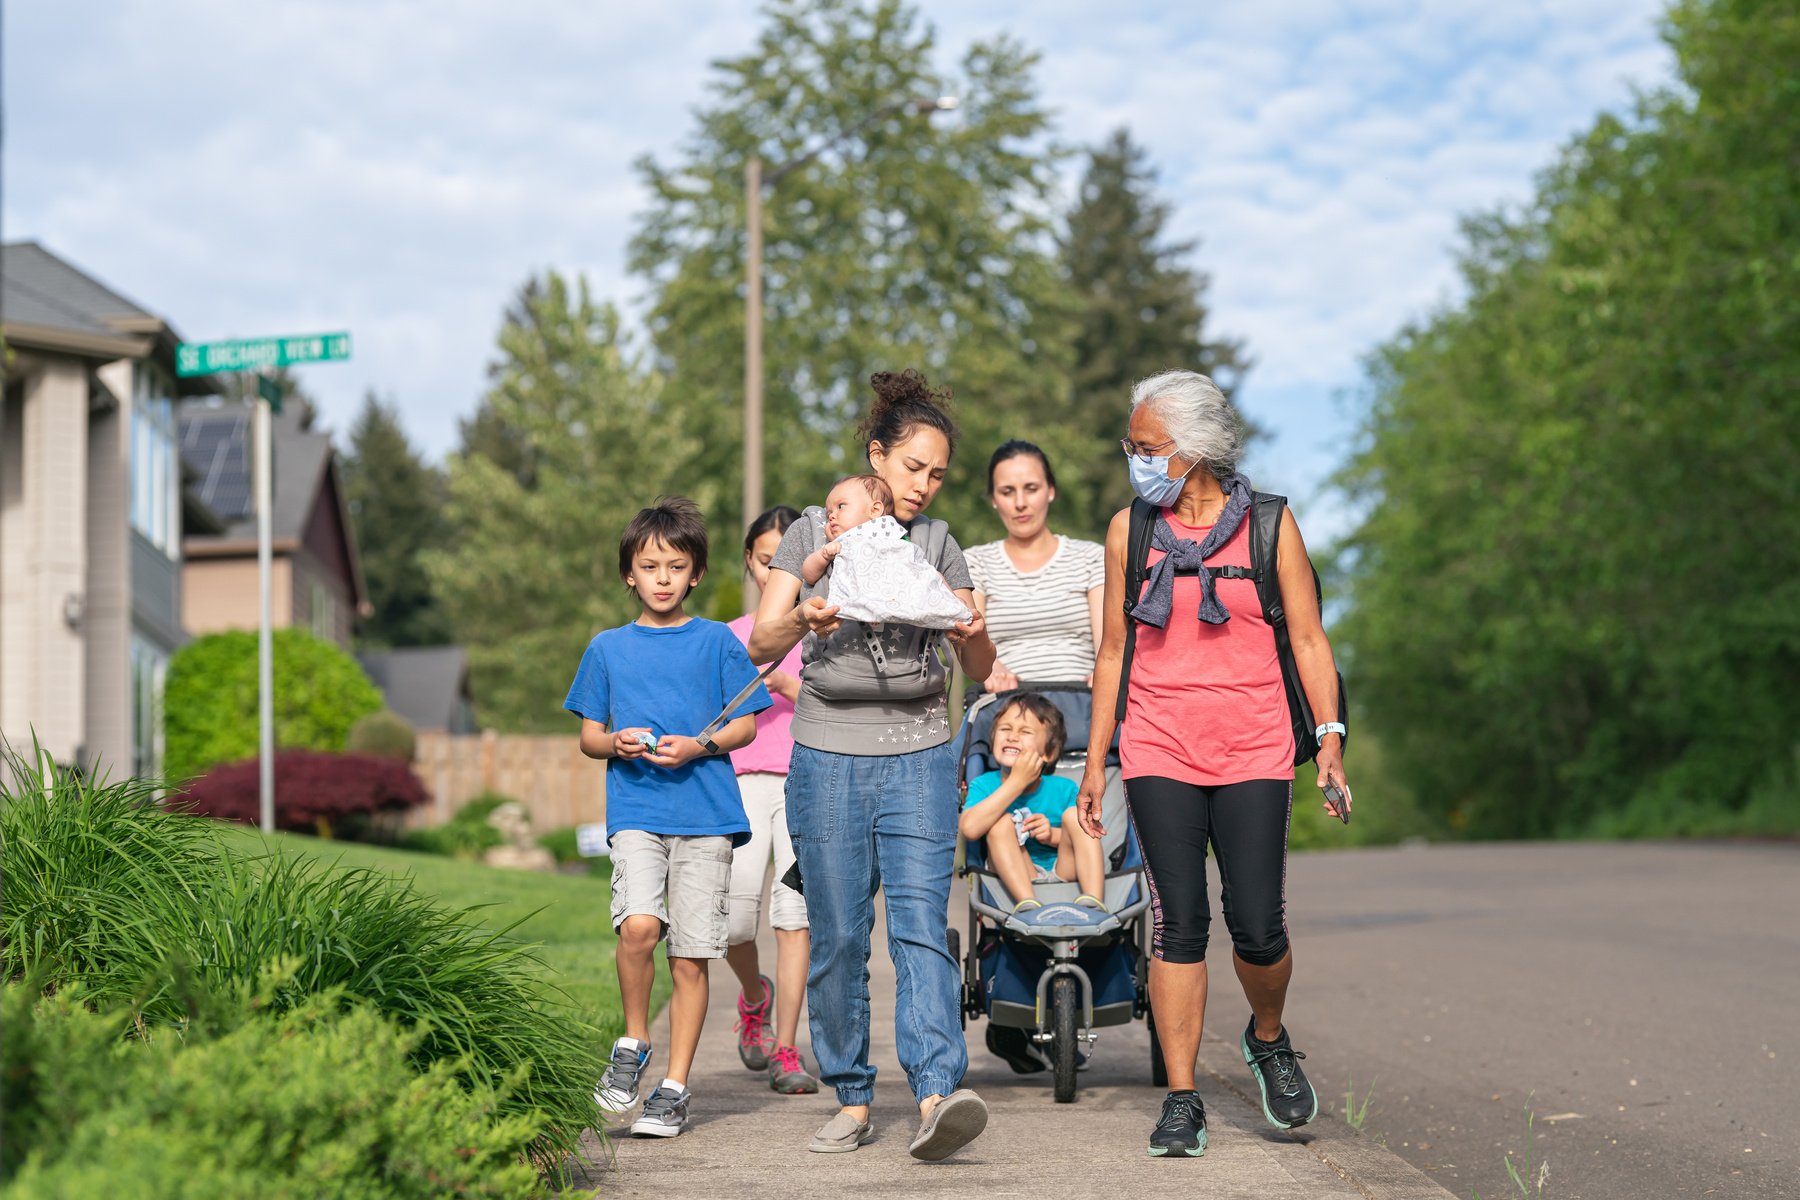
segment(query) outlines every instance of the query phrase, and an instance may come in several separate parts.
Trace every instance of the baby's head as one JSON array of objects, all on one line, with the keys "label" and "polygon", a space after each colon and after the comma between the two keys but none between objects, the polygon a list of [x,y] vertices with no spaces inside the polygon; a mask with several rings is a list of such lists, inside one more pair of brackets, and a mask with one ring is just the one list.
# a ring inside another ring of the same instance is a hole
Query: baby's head
[{"label": "baby's head", "polygon": [[881,477],[870,472],[846,477],[838,481],[828,494],[825,505],[827,540],[836,540],[842,533],[877,517],[893,514],[895,506],[892,491]]},{"label": "baby's head", "polygon": [[1034,750],[1043,757],[1045,776],[1052,773],[1066,743],[1066,726],[1060,710],[1046,697],[1038,693],[1021,692],[1005,700],[995,718],[990,738],[994,759],[1003,771],[1010,770],[1022,750]]}]

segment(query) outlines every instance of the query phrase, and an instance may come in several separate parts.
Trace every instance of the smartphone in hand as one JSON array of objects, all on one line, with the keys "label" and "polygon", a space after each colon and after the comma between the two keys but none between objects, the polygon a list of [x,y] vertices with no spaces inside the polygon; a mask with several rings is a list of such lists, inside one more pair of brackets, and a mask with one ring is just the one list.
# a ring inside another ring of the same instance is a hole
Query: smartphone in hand
[{"label": "smartphone in hand", "polygon": [[1328,782],[1323,791],[1323,798],[1329,813],[1347,825],[1350,820],[1350,806],[1351,798],[1347,789],[1340,789],[1334,782]]}]

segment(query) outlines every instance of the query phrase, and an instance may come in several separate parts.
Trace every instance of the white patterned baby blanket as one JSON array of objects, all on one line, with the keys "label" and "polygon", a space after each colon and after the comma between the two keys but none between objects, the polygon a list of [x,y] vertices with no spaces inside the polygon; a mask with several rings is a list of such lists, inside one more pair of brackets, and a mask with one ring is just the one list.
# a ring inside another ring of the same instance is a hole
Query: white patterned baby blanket
[{"label": "white patterned baby blanket", "polygon": [[959,600],[935,567],[925,560],[924,549],[907,540],[905,528],[893,517],[881,516],[844,532],[839,539],[841,550],[831,565],[829,600],[840,609],[840,617],[872,624],[888,622],[941,630],[973,619],[970,610]]}]

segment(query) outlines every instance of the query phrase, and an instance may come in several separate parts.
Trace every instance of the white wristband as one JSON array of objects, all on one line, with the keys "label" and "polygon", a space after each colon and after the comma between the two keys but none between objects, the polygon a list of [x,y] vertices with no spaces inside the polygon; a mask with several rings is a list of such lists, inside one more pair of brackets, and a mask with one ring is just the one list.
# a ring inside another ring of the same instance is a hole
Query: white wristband
[{"label": "white wristband", "polygon": [[1319,725],[1315,731],[1315,739],[1322,742],[1323,738],[1330,733],[1336,733],[1342,737],[1347,736],[1347,727],[1341,722],[1328,722]]}]

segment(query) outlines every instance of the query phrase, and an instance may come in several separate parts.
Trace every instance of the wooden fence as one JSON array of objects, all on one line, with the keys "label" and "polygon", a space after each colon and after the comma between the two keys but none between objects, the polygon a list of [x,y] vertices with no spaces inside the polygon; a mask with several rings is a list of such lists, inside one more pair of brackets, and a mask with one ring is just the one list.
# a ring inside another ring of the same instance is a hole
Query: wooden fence
[{"label": "wooden fence", "polygon": [[490,731],[466,735],[420,732],[414,770],[433,797],[432,802],[413,811],[408,823],[415,828],[445,823],[459,807],[482,792],[492,791],[516,800],[529,809],[533,830],[540,831],[605,820],[604,764],[581,755],[575,735],[501,735]]}]

